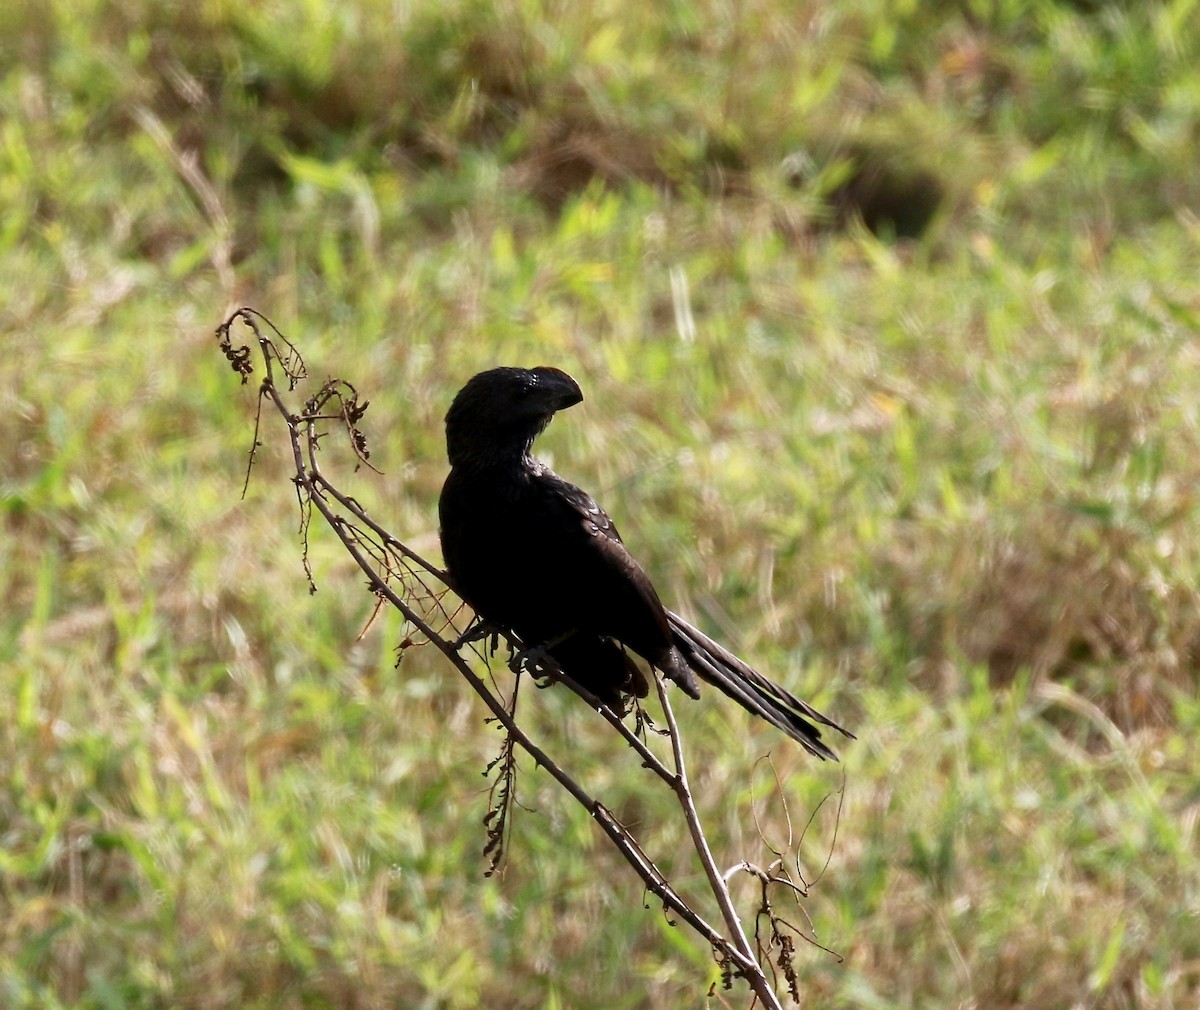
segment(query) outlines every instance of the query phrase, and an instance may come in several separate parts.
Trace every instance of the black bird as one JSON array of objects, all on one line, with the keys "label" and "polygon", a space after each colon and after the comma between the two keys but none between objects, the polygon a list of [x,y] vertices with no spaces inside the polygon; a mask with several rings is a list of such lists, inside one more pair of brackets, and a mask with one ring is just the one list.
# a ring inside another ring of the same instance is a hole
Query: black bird
[{"label": "black bird", "polygon": [[853,735],[753,669],[664,606],[644,570],[629,553],[610,518],[586,492],[562,479],[532,455],[532,444],[557,412],[584,399],[576,381],[560,369],[501,367],[476,374],[456,396],[446,416],[447,451],[451,467],[439,501],[441,547],[453,588],[485,622],[512,630],[527,648],[542,648],[568,676],[616,708],[629,696],[646,697],[649,683],[626,649],[636,653],[693,698],[699,698],[697,675],[822,758],[837,758],[821,740],[816,722]]}]

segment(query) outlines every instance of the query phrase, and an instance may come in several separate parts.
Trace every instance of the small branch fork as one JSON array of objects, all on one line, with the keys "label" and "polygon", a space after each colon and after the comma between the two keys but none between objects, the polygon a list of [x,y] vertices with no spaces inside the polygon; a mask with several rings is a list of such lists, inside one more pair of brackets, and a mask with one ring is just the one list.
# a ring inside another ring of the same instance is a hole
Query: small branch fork
[{"label": "small branch fork", "polygon": [[[798,987],[791,961],[791,937],[780,932],[781,925],[802,934],[773,912],[767,887],[777,883],[800,895],[806,892],[786,878],[743,862],[724,875],[716,866],[689,788],[681,737],[661,676],[655,671],[657,692],[665,717],[672,753],[670,767],[651,750],[640,733],[644,726],[640,710],[637,729],[631,729],[614,710],[541,658],[538,672],[574,691],[618,732],[647,768],[670,788],[677,799],[725,927],[725,934],[705,919],[677,890],[608,807],[590,794],[521,728],[515,717],[516,689],[508,704],[474,671],[460,652],[463,645],[485,639],[506,639],[513,654],[523,655],[522,644],[504,630],[484,626],[464,635],[455,626],[464,608],[449,598],[448,575],[415,552],[372,519],[361,505],[334,486],[321,470],[317,457],[326,424],[343,425],[359,465],[371,466],[365,437],[357,427],[368,405],[349,382],[330,378],[297,414],[291,409],[277,380],[277,372],[290,394],[308,374],[298,351],[265,316],[243,306],[215,331],[222,351],[245,385],[253,371],[251,349],[234,343],[230,330],[240,322],[253,334],[265,368],[247,471],[247,485],[258,447],[263,402],[270,402],[285,421],[292,451],[304,549],[304,564],[311,591],[315,591],[308,555],[308,532],[314,506],[365,574],[372,594],[398,611],[416,634],[441,652],[488,707],[490,718],[507,733],[503,750],[487,769],[500,768],[487,818],[489,875],[502,859],[509,804],[515,801],[515,747],[522,749],[591,815],[595,822],[671,916],[683,920],[711,946],[728,988],[733,977],[743,977],[754,993],[751,1005],[781,1010],[774,985],[762,969],[732,902],[726,879],[742,869],[761,880],[763,896],[756,920],[756,939],[759,953],[769,954],[758,933],[762,917],[769,919],[773,947],[793,1000],[798,1002]],[[416,644],[410,634],[400,649]]]}]

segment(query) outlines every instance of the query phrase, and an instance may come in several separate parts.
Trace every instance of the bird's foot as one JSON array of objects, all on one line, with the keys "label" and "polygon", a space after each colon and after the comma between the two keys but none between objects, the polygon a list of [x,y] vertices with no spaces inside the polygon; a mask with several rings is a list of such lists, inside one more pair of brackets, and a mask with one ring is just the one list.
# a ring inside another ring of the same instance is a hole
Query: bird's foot
[{"label": "bird's foot", "polygon": [[514,672],[544,673],[549,672],[544,669],[544,661],[554,648],[568,639],[575,633],[573,629],[561,635],[536,645],[525,648],[517,652],[510,658],[509,665]]},{"label": "bird's foot", "polygon": [[505,629],[494,623],[477,617],[460,636],[453,642],[453,649],[457,652],[467,645],[487,640],[488,638],[492,639],[490,651],[494,653],[498,645],[499,636]]}]

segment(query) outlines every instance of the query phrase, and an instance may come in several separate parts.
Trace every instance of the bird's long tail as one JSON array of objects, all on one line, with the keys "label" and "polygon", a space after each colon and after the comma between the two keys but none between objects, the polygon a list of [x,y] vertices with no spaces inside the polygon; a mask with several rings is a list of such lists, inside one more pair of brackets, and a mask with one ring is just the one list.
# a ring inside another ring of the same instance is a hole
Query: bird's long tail
[{"label": "bird's long tail", "polygon": [[853,734],[806,703],[763,676],[675,613],[667,611],[674,646],[687,664],[701,679],[712,685],[746,709],[764,719],[797,741],[811,753],[823,759],[837,760],[836,754],[821,740],[821,732],[814,722],[830,727],[853,739]]}]

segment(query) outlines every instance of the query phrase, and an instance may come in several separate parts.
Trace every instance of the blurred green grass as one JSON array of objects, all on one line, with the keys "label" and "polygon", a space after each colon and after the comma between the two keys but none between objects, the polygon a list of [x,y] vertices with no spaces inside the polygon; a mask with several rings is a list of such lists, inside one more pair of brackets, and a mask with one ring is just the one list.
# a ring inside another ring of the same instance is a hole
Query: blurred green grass
[{"label": "blurred green grass", "polygon": [[[1200,992],[1197,516],[1200,36],[1194,0],[1137,6],[1113,2],[624,4],[171,4],[154,0],[57,0],[0,11],[0,414],[3,611],[0,615],[0,1001],[5,1007],[698,1006],[715,969],[688,936],[666,925],[579,813],[526,768],[506,875],[483,880],[484,766],[499,742],[444,664],[418,650],[392,669],[400,625],[385,619],[359,640],[372,601],[332,543],[316,542],[317,597],[306,594],[286,459],[268,448],[239,501],[254,404],[218,356],[211,330],[233,304],[254,303],[300,341],[314,375],[344,374],[373,402],[365,422],[383,478],[344,474],[375,514],[433,554],[444,406],[466,376],[495,362],[558,364],[578,377],[588,399],[549,429],[543,449],[562,473],[597,492],[670,601],[859,733],[840,768],[817,767],[716,699],[681,707],[702,810],[721,860],[767,859],[750,807],[773,844],[789,838],[782,805],[756,759],[770,750],[796,827],[847,779],[840,825],[826,802],[800,851],[810,876],[833,854],[805,910],[842,962],[805,947],[798,962],[808,1000],[830,1006],[1185,1006]],[[524,711],[685,884],[697,882],[668,801],[570,696],[533,694]]]}]

